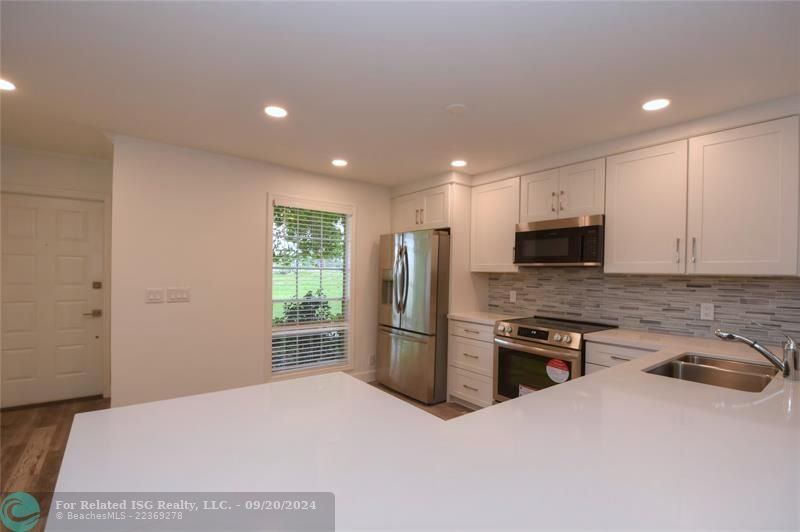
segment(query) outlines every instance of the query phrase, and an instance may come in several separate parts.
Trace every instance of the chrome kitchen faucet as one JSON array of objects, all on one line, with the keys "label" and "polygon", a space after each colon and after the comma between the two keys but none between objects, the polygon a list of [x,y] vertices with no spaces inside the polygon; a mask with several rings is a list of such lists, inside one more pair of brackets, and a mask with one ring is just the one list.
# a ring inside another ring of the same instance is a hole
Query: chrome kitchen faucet
[{"label": "chrome kitchen faucet", "polygon": [[794,339],[787,335],[785,335],[787,339],[784,345],[783,361],[773,353],[758,342],[746,337],[730,332],[717,329],[715,335],[724,340],[736,341],[744,343],[758,352],[770,361],[773,365],[779,369],[786,379],[800,381],[800,352]]}]

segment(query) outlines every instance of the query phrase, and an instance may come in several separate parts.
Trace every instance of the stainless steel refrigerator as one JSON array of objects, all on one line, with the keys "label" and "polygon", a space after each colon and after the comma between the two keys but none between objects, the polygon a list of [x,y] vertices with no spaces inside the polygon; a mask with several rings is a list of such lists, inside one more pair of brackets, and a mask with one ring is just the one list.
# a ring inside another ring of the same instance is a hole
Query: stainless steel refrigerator
[{"label": "stainless steel refrigerator", "polygon": [[443,402],[446,398],[447,344],[447,319],[449,291],[450,236],[448,232],[429,230],[383,235],[380,241],[380,261],[381,295],[379,310],[378,350],[376,364],[376,374],[378,382],[403,394],[428,404]]}]

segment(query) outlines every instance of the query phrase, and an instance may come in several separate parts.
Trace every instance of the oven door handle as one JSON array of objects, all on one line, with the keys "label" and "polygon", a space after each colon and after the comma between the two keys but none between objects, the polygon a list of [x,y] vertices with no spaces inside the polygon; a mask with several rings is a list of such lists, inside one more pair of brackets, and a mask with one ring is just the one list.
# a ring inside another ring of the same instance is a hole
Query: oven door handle
[{"label": "oven door handle", "polygon": [[575,361],[580,360],[580,352],[563,350],[556,348],[543,348],[531,345],[522,345],[522,344],[495,337],[494,340],[495,345],[509,349],[556,359]]}]

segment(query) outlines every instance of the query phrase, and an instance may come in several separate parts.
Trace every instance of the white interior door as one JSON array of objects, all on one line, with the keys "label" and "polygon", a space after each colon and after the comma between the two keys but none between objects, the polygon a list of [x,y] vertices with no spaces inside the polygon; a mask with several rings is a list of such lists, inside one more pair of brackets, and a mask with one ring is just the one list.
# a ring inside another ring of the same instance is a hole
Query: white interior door
[{"label": "white interior door", "polygon": [[103,203],[97,202],[11,194],[2,194],[2,406],[6,407],[102,394],[104,375],[102,345],[104,316],[91,316],[93,310],[103,311],[103,289],[93,289],[92,282],[103,282]]}]

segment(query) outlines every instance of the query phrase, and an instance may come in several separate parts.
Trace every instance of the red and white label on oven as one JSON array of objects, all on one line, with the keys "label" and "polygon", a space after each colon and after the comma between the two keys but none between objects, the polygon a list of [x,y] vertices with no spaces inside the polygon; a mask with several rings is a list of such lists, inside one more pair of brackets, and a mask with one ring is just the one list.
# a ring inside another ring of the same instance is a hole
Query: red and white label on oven
[{"label": "red and white label on oven", "polygon": [[550,359],[547,364],[546,371],[549,378],[556,383],[561,383],[566,382],[569,378],[569,367],[565,361],[556,359]]}]

